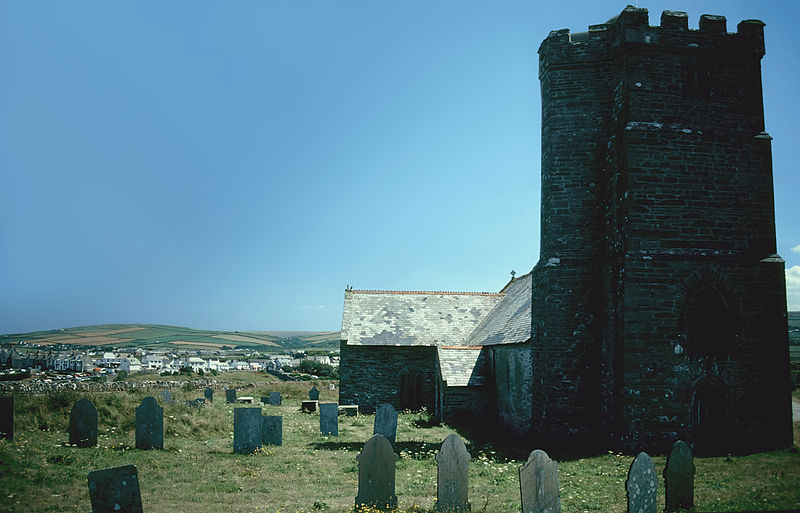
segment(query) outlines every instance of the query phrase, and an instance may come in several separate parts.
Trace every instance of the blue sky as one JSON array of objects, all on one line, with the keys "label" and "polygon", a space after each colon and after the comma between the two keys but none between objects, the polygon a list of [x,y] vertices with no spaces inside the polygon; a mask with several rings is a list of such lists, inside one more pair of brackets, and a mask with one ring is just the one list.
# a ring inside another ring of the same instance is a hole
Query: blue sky
[{"label": "blue sky", "polygon": [[[508,281],[509,271],[528,272],[538,260],[539,212],[540,104],[536,49],[551,29],[568,28],[579,33],[620,13],[625,2],[440,1],[174,2],[34,2],[10,0],[0,3],[0,181],[0,334],[103,323],[161,323],[211,329],[252,330],[339,330],[345,285],[366,289],[497,291]],[[762,62],[767,130],[772,135],[779,253],[786,259],[790,309],[800,310],[800,180],[796,168],[800,49],[796,31],[800,2],[696,1],[642,2],[655,26],[663,9],[688,11],[692,29],[702,13],[726,15],[730,32],[742,18],[764,20],[767,54]]]}]

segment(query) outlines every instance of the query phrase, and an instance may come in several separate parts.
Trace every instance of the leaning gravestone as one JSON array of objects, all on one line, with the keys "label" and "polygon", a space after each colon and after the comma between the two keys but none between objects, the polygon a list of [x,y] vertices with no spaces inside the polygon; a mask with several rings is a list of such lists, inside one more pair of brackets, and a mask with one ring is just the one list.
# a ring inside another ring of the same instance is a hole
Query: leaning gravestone
[{"label": "leaning gravestone", "polygon": [[234,453],[249,454],[262,446],[262,412],[261,408],[234,408]]},{"label": "leaning gravestone", "polygon": [[282,416],[264,416],[262,420],[262,445],[267,445],[282,446]]},{"label": "leaning gravestone", "polygon": [[206,388],[204,392],[204,398],[209,402],[213,402],[213,389],[209,388]]},{"label": "leaning gravestone", "polygon": [[396,440],[397,418],[397,412],[391,404],[383,404],[377,409],[375,418],[373,434],[381,434],[392,444],[394,444]]},{"label": "leaning gravestone", "polygon": [[390,443],[381,434],[376,434],[369,439],[361,452],[357,457],[359,471],[358,484],[358,494],[355,499],[356,509],[366,506],[381,510],[394,508],[397,504],[397,498],[395,494],[395,465],[398,457],[394,452]]},{"label": "leaning gravestone", "polygon": [[133,464],[123,466],[94,471],[88,474],[88,484],[93,513],[143,513],[137,470]]},{"label": "leaning gravestone", "polygon": [[654,465],[648,454],[641,452],[636,457],[630,467],[626,483],[627,497],[627,509],[628,513],[656,513],[657,481],[657,477]]},{"label": "leaning gravestone", "polygon": [[558,466],[544,451],[538,449],[531,452],[526,462],[519,470],[519,474],[522,508],[523,513],[560,513],[561,509],[559,485]]},{"label": "leaning gravestone", "polygon": [[229,403],[235,403],[236,401],[236,389],[227,389],[225,390],[226,398],[226,402]]},{"label": "leaning gravestone", "polygon": [[165,389],[163,390],[162,390],[160,395],[164,402],[168,404],[172,404],[174,402],[173,401],[172,395],[170,391],[171,390]]},{"label": "leaning gravestone", "polygon": [[98,415],[95,407],[87,398],[82,398],[73,407],[71,411],[69,425],[69,443],[81,447],[92,447],[97,445],[98,429]]},{"label": "leaning gravestone", "polygon": [[446,437],[436,458],[437,462],[437,495],[436,510],[446,512],[465,512],[470,510],[470,505],[468,501],[468,464],[470,460],[470,456],[466,449],[465,445],[459,436],[454,433]]},{"label": "leaning gravestone", "polygon": [[9,440],[13,440],[14,430],[14,396],[9,396],[7,397],[0,397],[0,438],[4,438]]},{"label": "leaning gravestone", "polygon": [[665,482],[665,513],[673,512],[681,510],[690,510],[694,508],[694,485],[695,467],[691,450],[684,441],[676,441],[667,459],[666,466],[663,473]]},{"label": "leaning gravestone", "polygon": [[320,400],[319,399],[320,393],[314,384],[308,393],[309,400],[316,401]]},{"label": "leaning gravestone", "polygon": [[319,403],[320,419],[320,430],[322,435],[327,435],[338,436],[338,403]]},{"label": "leaning gravestone", "polygon": [[282,398],[280,393],[278,392],[270,392],[269,397],[269,404],[272,405],[281,405],[282,403]]},{"label": "leaning gravestone", "polygon": [[155,398],[147,396],[143,399],[141,404],[135,410],[135,447],[138,449],[163,449],[164,444],[163,413],[163,408],[159,406]]},{"label": "leaning gravestone", "polygon": [[319,403],[319,401],[315,400],[311,400],[307,401],[301,401],[301,411],[304,412],[312,413],[316,411]]}]

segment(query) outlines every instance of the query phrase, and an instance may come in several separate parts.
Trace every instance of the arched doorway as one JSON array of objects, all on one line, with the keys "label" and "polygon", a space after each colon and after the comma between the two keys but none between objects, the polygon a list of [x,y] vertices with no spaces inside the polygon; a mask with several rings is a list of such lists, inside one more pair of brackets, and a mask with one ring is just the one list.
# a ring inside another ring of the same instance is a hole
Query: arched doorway
[{"label": "arched doorway", "polygon": [[422,375],[418,370],[412,369],[406,369],[400,373],[399,406],[401,410],[419,410],[422,404],[421,399]]},{"label": "arched doorway", "polygon": [[695,453],[702,456],[723,455],[728,453],[730,449],[730,390],[720,378],[714,377],[708,377],[702,379],[695,387],[692,397],[692,435]]}]

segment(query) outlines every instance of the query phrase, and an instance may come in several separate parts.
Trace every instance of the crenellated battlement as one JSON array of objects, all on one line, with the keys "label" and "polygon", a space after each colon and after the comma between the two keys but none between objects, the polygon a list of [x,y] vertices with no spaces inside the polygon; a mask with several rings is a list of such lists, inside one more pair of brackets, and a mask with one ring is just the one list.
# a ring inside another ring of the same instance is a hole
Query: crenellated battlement
[{"label": "crenellated battlement", "polygon": [[731,34],[727,30],[727,21],[724,16],[704,14],[699,18],[698,29],[690,29],[688,13],[677,11],[662,11],[660,25],[650,26],[648,9],[634,7],[629,5],[618,15],[605,23],[588,26],[588,31],[573,33],[568,29],[552,30],[539,49],[540,54],[547,47],[601,44],[616,46],[636,44],[694,48],[725,47],[732,45],[743,46],[745,52],[748,45],[753,52],[764,55],[764,38],[763,31],[764,23],[759,20],[743,20],[737,26],[737,32]]}]

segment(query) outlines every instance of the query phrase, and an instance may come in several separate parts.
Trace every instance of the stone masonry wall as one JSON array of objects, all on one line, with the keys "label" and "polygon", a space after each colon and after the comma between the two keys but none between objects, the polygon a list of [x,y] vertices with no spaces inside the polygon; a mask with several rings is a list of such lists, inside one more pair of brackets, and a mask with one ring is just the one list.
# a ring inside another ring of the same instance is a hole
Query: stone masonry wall
[{"label": "stone masonry wall", "polygon": [[340,382],[339,403],[344,405],[349,404],[357,404],[361,412],[372,413],[379,404],[389,403],[399,410],[400,378],[401,371],[406,369],[418,371],[422,377],[420,396],[422,405],[433,413],[435,398],[435,368],[436,348],[424,346],[369,346],[347,345],[343,341],[340,345]]},{"label": "stone masonry wall", "polygon": [[[764,52],[763,23],[751,20],[739,23],[736,33],[728,33],[724,17],[702,16],[699,30],[689,30],[685,13],[663,12],[660,26],[649,26],[647,10],[628,6],[612,23],[590,27],[587,34],[571,34],[566,30],[552,32],[539,49],[543,105],[542,152],[542,254],[533,274],[533,431],[553,439],[596,439],[606,433],[630,450],[665,449],[678,437],[691,440],[696,415],[691,412],[698,384],[712,378],[728,391],[730,448],[741,453],[791,444],[785,292],[782,260],[776,256],[770,138],[764,131],[760,63]],[[687,339],[687,310],[700,290],[716,293],[735,326],[722,354],[705,354]]]}]

